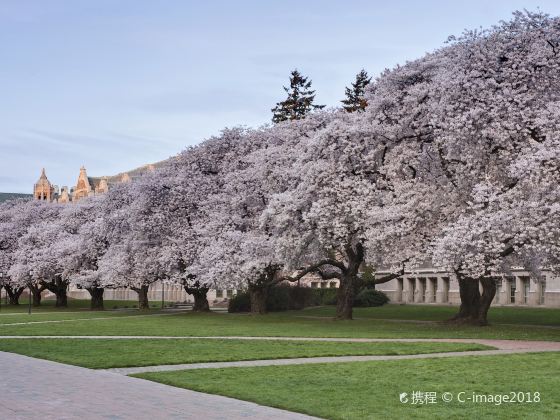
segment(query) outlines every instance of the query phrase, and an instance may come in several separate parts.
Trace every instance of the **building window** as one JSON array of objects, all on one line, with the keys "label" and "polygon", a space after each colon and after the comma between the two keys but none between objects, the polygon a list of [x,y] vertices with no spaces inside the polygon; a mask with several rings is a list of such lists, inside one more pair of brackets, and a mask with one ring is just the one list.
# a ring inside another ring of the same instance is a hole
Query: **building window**
[{"label": "building window", "polygon": [[527,304],[528,303],[528,299],[530,287],[530,283],[528,278],[523,278],[522,280],[524,293],[523,294],[523,300],[524,304]]},{"label": "building window", "polygon": [[329,287],[332,288],[336,288],[336,283],[335,281],[331,281]]},{"label": "building window", "polygon": [[494,303],[494,301],[499,302],[501,289],[502,289],[502,280],[503,279],[499,278],[494,279],[496,291],[495,294],[492,300]]},{"label": "building window", "polygon": [[227,298],[229,298],[233,297],[233,291],[232,289],[228,289],[226,292]]},{"label": "building window", "polygon": [[421,296],[421,302],[425,302],[426,300],[426,279],[424,278],[425,279],[420,279],[421,291],[422,295]]},{"label": "building window", "polygon": [[318,288],[318,282],[311,282],[311,287],[314,288]]},{"label": "building window", "polygon": [[510,285],[510,303],[515,303],[515,297],[516,287],[515,278],[510,280],[509,279]]},{"label": "building window", "polygon": [[539,304],[543,305],[545,302],[546,281],[547,280],[542,280],[540,284],[541,285],[540,289]]},{"label": "building window", "polygon": [[216,298],[223,298],[223,290],[219,289],[217,289],[216,292]]}]

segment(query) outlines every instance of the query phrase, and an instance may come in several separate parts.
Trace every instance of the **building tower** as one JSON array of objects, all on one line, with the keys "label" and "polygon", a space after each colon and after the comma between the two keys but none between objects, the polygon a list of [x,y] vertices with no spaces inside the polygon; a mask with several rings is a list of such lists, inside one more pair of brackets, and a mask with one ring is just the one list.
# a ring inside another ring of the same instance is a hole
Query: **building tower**
[{"label": "building tower", "polygon": [[88,178],[86,170],[84,166],[80,167],[80,172],[77,183],[72,196],[72,201],[76,202],[77,201],[83,198],[85,198],[93,194],[89,178]]},{"label": "building tower", "polygon": [[45,200],[51,202],[54,198],[54,187],[49,181],[46,175],[44,167],[43,168],[39,179],[35,185],[34,183],[34,199],[39,200]]}]

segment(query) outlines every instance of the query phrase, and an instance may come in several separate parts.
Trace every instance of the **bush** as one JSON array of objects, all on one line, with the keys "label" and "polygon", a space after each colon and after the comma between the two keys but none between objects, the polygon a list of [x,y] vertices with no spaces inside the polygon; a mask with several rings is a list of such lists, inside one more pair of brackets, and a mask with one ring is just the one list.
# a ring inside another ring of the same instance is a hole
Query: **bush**
[{"label": "bush", "polygon": [[307,306],[315,306],[332,305],[336,305],[337,295],[337,290],[339,289],[333,288],[310,288],[311,298],[310,302]]},{"label": "bush", "polygon": [[384,293],[380,291],[374,289],[370,289],[366,288],[359,292],[356,296],[354,302],[354,307],[370,307],[381,306],[389,302],[388,296]]},{"label": "bush", "polygon": [[271,288],[268,293],[266,303],[267,312],[268,311],[274,312],[279,311],[285,311],[290,309],[291,294],[289,288],[292,288],[289,286],[277,286]]},{"label": "bush", "polygon": [[248,291],[240,291],[234,296],[229,300],[228,307],[228,313],[243,312],[250,312],[250,296]]}]

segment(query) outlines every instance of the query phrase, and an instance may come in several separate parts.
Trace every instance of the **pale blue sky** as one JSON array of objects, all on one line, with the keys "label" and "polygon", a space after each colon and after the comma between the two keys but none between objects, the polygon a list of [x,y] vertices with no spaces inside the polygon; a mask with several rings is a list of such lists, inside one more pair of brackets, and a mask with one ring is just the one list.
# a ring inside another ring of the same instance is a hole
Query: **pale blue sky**
[{"label": "pale blue sky", "polygon": [[540,9],[553,15],[560,14],[560,1],[473,0],[465,1],[355,1],[285,0],[281,1],[61,0],[0,0],[0,192],[30,192],[43,166],[52,182],[61,185],[74,185],[82,163],[91,175],[110,175],[170,156],[228,126],[241,125],[258,126],[271,120],[270,108],[285,95],[282,89],[293,67],[312,78],[319,103],[335,107],[343,96],[344,89],[362,67],[374,76],[384,69],[417,57],[442,45],[449,35],[461,33],[464,28],[486,27],[509,17],[514,9]]}]

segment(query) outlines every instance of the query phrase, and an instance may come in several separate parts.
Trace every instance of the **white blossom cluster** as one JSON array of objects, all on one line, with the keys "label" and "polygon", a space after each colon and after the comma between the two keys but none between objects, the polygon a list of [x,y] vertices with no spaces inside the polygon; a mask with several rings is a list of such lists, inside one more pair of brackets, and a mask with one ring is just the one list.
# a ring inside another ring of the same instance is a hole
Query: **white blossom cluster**
[{"label": "white blossom cluster", "polygon": [[0,205],[0,270],[3,280],[20,285],[60,278],[84,287],[143,287],[160,280],[185,284],[194,279],[217,288],[241,288],[264,282],[295,279],[295,274],[314,270],[326,278],[339,277],[342,287],[363,263],[399,271],[430,263],[475,278],[506,273],[513,266],[524,266],[538,273],[543,266],[560,272],[560,19],[526,11],[486,31],[467,32],[425,57],[383,72],[369,87],[365,112],[348,113],[338,109],[311,113],[304,119],[254,129],[238,128],[224,130],[221,134],[170,159],[165,166],[134,181],[111,189],[108,193],[68,205],[30,201],[13,201]]}]

